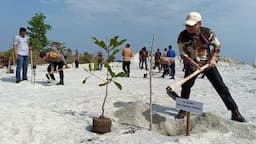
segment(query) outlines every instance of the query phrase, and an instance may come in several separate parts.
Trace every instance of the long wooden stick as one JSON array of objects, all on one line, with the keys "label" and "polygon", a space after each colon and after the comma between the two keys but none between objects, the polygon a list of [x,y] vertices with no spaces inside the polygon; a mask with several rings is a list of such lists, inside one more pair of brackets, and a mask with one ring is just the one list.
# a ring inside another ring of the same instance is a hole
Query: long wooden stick
[{"label": "long wooden stick", "polygon": [[31,49],[30,51],[30,55],[31,69],[31,83],[34,84],[35,83],[34,79],[35,81],[35,77],[33,69],[33,64],[34,66],[33,61],[33,54]]},{"label": "long wooden stick", "polygon": [[197,75],[202,72],[209,67],[209,64],[206,64],[203,66],[199,69],[198,69],[194,72],[185,78],[174,83],[173,83],[170,85],[168,86],[173,90],[179,88],[180,86],[189,80]]},{"label": "long wooden stick", "polygon": [[155,35],[153,32],[153,37],[151,50],[150,55],[150,66],[149,70],[150,80],[149,89],[150,87],[150,120],[149,129],[151,132],[152,128],[152,112],[153,114],[152,105],[152,65],[153,61],[152,63],[153,56],[153,52],[155,45]]},{"label": "long wooden stick", "polygon": [[62,69],[58,69],[58,70],[47,73],[46,75],[50,75],[51,74],[56,73],[65,69],[67,68],[60,68]]}]

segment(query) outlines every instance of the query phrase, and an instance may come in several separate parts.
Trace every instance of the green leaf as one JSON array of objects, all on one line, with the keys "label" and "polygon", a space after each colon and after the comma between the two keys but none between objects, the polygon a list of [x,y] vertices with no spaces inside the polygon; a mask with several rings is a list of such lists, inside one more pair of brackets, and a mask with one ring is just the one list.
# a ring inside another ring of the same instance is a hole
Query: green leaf
[{"label": "green leaf", "polygon": [[104,67],[108,69],[107,70],[110,74],[112,78],[113,76],[114,78],[115,74],[112,70],[111,66],[107,63],[106,64],[105,62]]},{"label": "green leaf", "polygon": [[119,83],[115,81],[113,81],[119,90],[122,90],[122,85]]},{"label": "green leaf", "polygon": [[104,83],[98,85],[100,86],[104,86],[108,84],[110,82],[106,82]]},{"label": "green leaf", "polygon": [[119,72],[119,73],[114,76],[117,77],[125,77],[126,75],[126,73],[124,72]]},{"label": "green leaf", "polygon": [[117,47],[121,45],[125,42],[126,42],[126,39],[120,40],[121,41],[118,40],[119,36],[116,36],[110,39],[110,46],[108,47],[112,47],[110,50],[110,51]]},{"label": "green leaf", "polygon": [[82,82],[84,84],[85,84],[87,80],[88,80],[90,76],[86,77]]},{"label": "green leaf", "polygon": [[95,72],[98,68],[98,61],[95,61],[94,64],[94,70]]},{"label": "green leaf", "polygon": [[116,47],[117,43],[118,43],[117,38],[118,40],[119,36],[114,36],[114,37],[110,39],[110,43],[109,47],[113,47],[111,46]]},{"label": "green leaf", "polygon": [[107,46],[104,41],[99,41],[96,37],[92,37],[92,39],[93,39],[95,44],[107,51],[108,50]]},{"label": "green leaf", "polygon": [[110,56],[110,57],[114,57],[120,50],[121,49],[115,49],[111,55]]},{"label": "green leaf", "polygon": [[89,64],[89,70],[91,73],[92,70],[92,66],[90,62]]},{"label": "green leaf", "polygon": [[123,44],[128,40],[126,39],[124,39],[120,41],[118,46],[122,45]]}]

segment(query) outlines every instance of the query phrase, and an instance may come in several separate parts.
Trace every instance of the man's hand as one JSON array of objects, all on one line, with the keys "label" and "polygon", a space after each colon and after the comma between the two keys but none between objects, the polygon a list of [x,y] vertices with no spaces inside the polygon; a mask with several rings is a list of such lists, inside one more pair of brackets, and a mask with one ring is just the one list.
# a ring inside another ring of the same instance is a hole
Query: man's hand
[{"label": "man's hand", "polygon": [[16,61],[18,58],[18,54],[15,54]]},{"label": "man's hand", "polygon": [[189,63],[189,64],[197,69],[200,69],[200,66],[192,59],[186,54],[185,53],[182,57],[185,61]]},{"label": "man's hand", "polygon": [[218,58],[217,55],[218,54],[213,54],[213,55],[209,61],[208,60],[209,67],[215,67],[217,63]]},{"label": "man's hand", "polygon": [[209,65],[209,67],[213,67],[216,66],[217,63],[215,62],[217,61],[215,56],[213,57],[208,61]]}]

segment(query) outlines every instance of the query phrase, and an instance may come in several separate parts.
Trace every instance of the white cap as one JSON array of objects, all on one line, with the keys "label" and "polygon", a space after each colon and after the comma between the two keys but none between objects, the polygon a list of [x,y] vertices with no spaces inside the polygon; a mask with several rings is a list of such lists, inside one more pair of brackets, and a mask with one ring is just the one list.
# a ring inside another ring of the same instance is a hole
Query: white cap
[{"label": "white cap", "polygon": [[199,12],[190,12],[187,16],[186,18],[185,25],[193,26],[198,23],[198,22],[202,20],[201,16]]}]

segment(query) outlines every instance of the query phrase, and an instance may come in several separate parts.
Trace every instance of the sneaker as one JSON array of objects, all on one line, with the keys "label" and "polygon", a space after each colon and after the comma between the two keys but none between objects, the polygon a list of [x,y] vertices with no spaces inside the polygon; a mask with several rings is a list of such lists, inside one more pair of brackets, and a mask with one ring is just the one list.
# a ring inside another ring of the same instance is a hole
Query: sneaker
[{"label": "sneaker", "polygon": [[175,115],[176,119],[183,119],[185,117],[186,113],[186,111],[182,110],[180,110],[176,116]]},{"label": "sneaker", "polygon": [[238,110],[234,110],[236,111],[232,111],[232,113],[231,120],[239,122],[246,122],[245,118],[242,116]]}]

